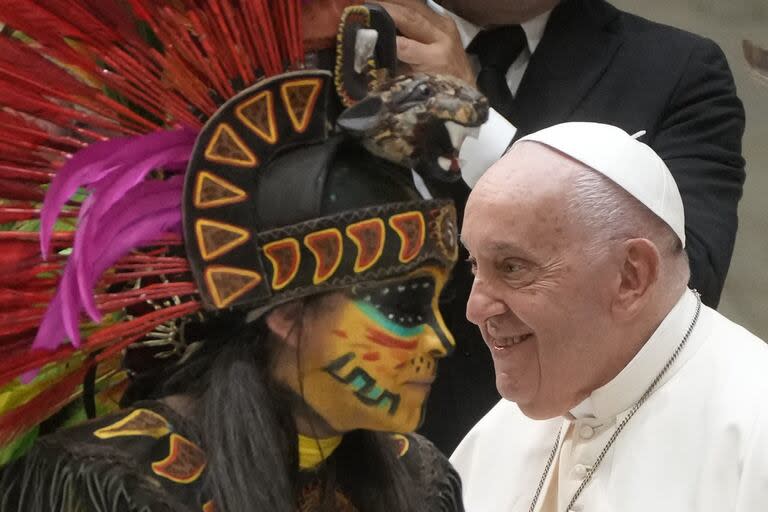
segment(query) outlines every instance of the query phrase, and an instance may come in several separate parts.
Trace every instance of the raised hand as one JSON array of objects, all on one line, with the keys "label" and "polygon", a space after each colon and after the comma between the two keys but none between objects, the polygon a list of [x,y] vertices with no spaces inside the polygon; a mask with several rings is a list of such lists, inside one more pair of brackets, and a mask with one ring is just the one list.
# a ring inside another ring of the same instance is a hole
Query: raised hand
[{"label": "raised hand", "polygon": [[394,20],[401,35],[397,37],[397,47],[398,59],[413,71],[449,75],[460,79],[475,87],[475,73],[467,57],[454,21],[448,17],[434,12],[421,0],[387,0],[378,3],[383,6]]}]

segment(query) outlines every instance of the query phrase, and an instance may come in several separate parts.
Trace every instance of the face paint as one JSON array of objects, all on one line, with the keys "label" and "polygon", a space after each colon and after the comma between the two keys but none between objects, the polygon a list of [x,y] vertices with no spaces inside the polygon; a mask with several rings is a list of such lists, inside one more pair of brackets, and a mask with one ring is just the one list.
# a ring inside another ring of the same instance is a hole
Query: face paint
[{"label": "face paint", "polygon": [[303,395],[307,403],[337,431],[361,429],[406,432],[415,430],[422,421],[425,402],[436,374],[438,359],[447,356],[454,349],[454,340],[446,328],[438,309],[438,299],[449,271],[438,267],[425,267],[399,280],[363,287],[355,287],[345,294],[329,298],[328,307],[304,324],[305,334],[300,351],[301,372],[303,376]]}]

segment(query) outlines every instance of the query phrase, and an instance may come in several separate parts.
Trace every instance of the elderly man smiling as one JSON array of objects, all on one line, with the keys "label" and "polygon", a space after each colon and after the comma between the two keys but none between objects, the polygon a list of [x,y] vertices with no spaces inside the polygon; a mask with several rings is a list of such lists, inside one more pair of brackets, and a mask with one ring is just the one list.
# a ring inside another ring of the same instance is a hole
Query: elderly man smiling
[{"label": "elderly man smiling", "polygon": [[469,432],[451,459],[464,480],[465,505],[469,512],[566,511],[646,512],[758,511],[768,506],[768,347],[759,339],[702,304],[697,293],[687,288],[689,273],[686,255],[683,208],[677,187],[665,164],[649,147],[615,127],[593,123],[564,123],[524,137],[480,179],[467,202],[462,237],[476,275],[466,314],[479,327],[494,359],[497,387],[504,399]]}]

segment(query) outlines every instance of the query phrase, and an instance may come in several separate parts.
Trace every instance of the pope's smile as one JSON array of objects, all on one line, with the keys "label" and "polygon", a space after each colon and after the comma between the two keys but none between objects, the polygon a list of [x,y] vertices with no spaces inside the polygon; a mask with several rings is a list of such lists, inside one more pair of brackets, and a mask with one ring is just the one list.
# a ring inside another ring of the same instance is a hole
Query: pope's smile
[{"label": "pope's smile", "polygon": [[527,341],[533,337],[533,333],[525,333],[527,334],[501,337],[494,337],[489,334],[488,336],[490,344],[495,351],[503,351]]}]

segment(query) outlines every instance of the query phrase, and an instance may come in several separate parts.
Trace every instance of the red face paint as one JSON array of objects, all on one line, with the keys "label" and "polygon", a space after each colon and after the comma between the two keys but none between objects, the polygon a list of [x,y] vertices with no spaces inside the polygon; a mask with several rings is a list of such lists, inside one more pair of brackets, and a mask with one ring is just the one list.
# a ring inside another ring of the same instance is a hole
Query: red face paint
[{"label": "red face paint", "polygon": [[395,348],[407,350],[414,350],[417,346],[419,340],[405,340],[391,335],[374,327],[368,327],[366,334],[367,339],[372,342],[389,348]]}]

